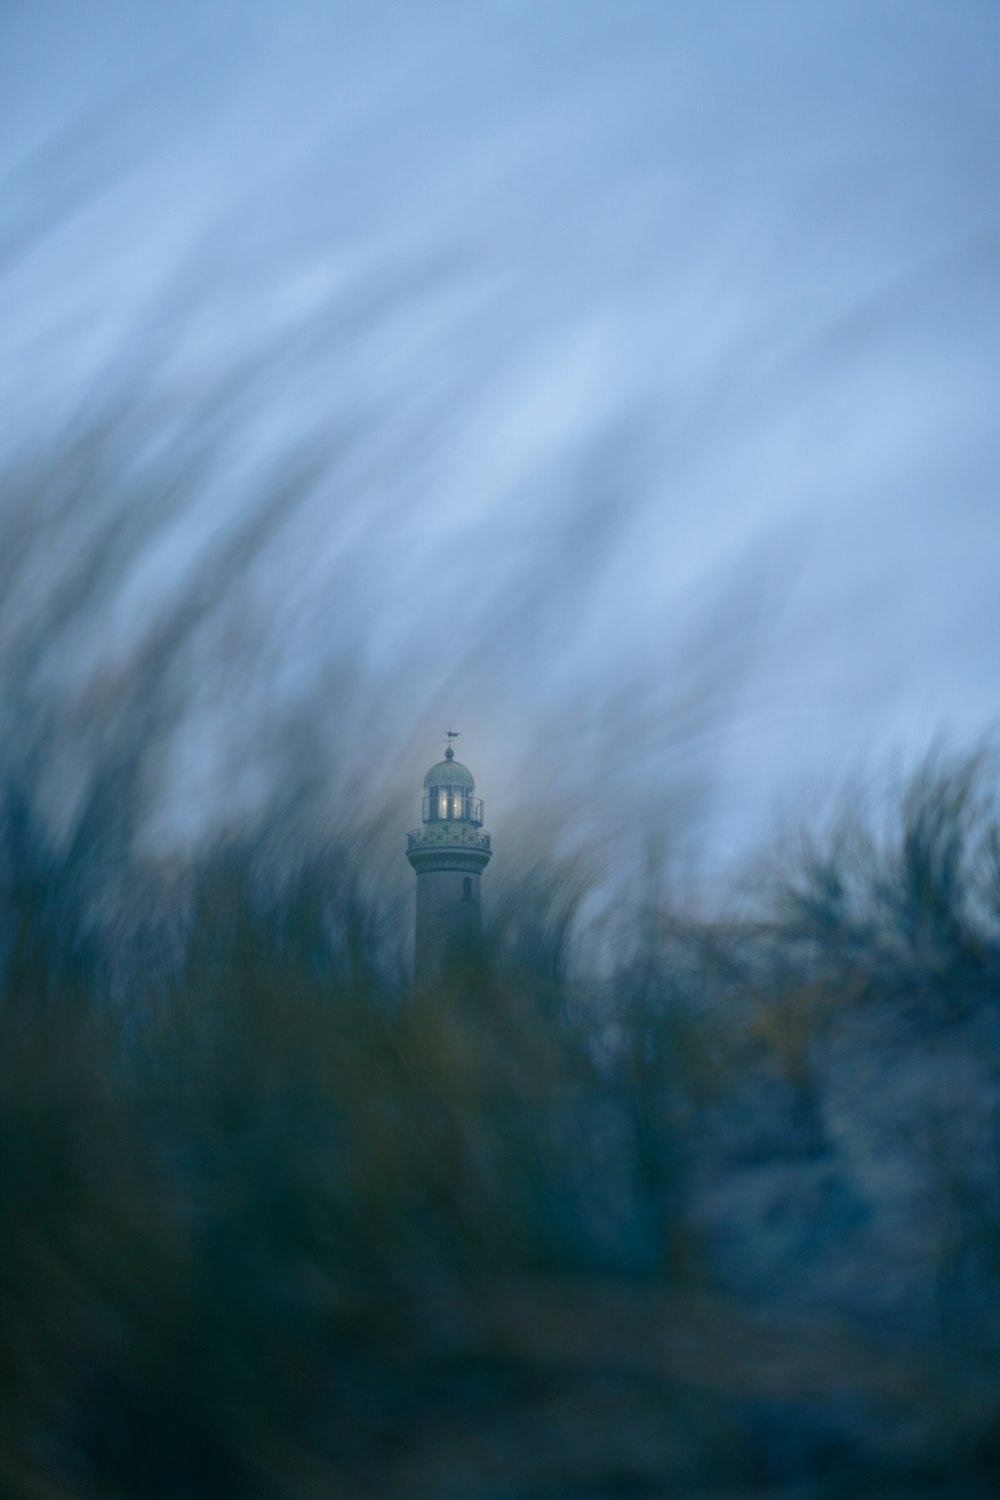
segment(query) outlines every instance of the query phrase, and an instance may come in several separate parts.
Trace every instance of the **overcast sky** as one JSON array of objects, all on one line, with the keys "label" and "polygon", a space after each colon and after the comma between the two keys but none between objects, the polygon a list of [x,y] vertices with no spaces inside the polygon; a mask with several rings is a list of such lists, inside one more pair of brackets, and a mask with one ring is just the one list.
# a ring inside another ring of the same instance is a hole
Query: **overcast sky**
[{"label": "overcast sky", "polygon": [[[157,530],[69,657],[61,691],[115,663],[185,583],[212,540],[258,504],[271,457],[323,459],[253,565],[217,580],[221,605],[187,656],[191,690],[167,779],[190,788],[177,826],[230,795],[254,799],[285,733],[351,765],[376,752],[387,777],[418,782],[450,717],[496,822],[561,775],[577,793],[596,786],[631,818],[711,783],[703,835],[721,849],[738,846],[779,808],[891,753],[917,754],[939,734],[963,745],[996,727],[1000,617],[1000,7],[992,0],[706,0],[698,5],[660,0],[273,0],[0,1],[0,288],[2,439],[6,449],[54,429],[118,366],[162,404],[164,439],[233,370],[249,385],[225,433],[231,456],[181,515]],[[237,627],[260,670],[227,674],[224,645]]]}]

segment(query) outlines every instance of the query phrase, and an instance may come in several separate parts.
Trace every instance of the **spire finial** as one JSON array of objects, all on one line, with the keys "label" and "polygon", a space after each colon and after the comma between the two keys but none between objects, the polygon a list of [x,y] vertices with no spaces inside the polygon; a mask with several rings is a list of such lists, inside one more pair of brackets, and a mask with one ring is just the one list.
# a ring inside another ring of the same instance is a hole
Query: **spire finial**
[{"label": "spire finial", "polygon": [[448,742],[445,754],[446,759],[450,761],[454,758],[454,750],[451,741],[458,737],[460,732],[455,731],[449,726],[448,730],[443,732]]}]

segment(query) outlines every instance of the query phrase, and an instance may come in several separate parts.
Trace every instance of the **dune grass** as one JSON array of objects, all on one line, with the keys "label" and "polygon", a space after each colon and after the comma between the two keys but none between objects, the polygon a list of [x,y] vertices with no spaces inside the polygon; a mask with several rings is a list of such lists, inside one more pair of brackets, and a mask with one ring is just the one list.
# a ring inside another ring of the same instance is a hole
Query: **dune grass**
[{"label": "dune grass", "polygon": [[148,904],[122,959],[118,923],[87,915],[87,848],[57,852],[12,798],[6,811],[0,1069],[0,1493],[11,1496],[336,1496],[988,1495],[1000,1462],[1000,1202],[997,1055],[1000,871],[986,765],[940,760],[913,783],[877,833],[856,820],[776,864],[752,921],[703,925],[665,909],[646,925],[648,950],[597,986],[570,980],[565,925],[530,923],[530,943],[503,929],[431,991],[412,996],[383,926],[322,862],[272,882],[248,843],[208,856]]}]

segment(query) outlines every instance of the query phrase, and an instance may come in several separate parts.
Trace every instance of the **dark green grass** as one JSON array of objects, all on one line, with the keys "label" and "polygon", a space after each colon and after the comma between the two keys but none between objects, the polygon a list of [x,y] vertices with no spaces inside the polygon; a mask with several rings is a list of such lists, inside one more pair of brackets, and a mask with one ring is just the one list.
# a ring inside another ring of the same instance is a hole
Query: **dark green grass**
[{"label": "dark green grass", "polygon": [[101,924],[88,902],[88,848],[56,855],[12,799],[7,811],[0,1063],[0,1494],[12,1497],[492,1496],[988,1495],[996,1491],[1000,1405],[1000,1222],[997,1168],[998,843],[983,766],[939,763],[915,782],[877,835],[855,821],[794,856],[784,853],[751,921],[700,925],[666,910],[645,921],[643,950],[601,985],[572,979],[574,934],[565,921],[513,923],[431,991],[411,998],[391,940],[333,860],[273,882],[250,847],[220,854],[163,890],[122,950],[123,907]]}]

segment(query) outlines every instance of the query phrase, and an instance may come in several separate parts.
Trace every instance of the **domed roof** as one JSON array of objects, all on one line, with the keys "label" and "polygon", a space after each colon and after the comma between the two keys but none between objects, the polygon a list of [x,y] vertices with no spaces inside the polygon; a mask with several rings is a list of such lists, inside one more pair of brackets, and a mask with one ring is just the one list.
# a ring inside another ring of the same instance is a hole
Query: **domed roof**
[{"label": "domed roof", "polygon": [[475,786],[474,778],[468,768],[454,759],[454,753],[449,745],[445,759],[434,765],[426,774],[424,780],[424,787],[439,786],[459,786],[474,790]]}]

